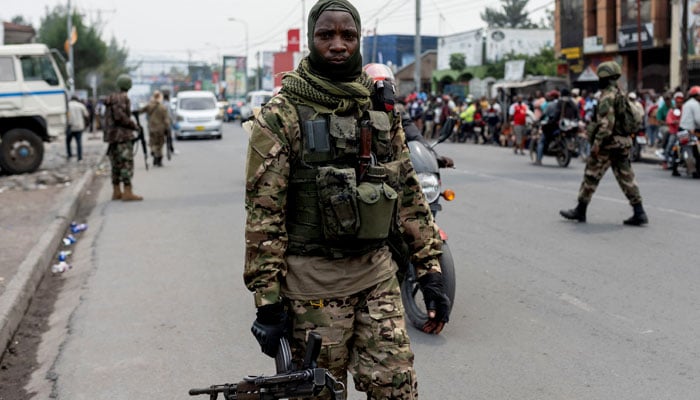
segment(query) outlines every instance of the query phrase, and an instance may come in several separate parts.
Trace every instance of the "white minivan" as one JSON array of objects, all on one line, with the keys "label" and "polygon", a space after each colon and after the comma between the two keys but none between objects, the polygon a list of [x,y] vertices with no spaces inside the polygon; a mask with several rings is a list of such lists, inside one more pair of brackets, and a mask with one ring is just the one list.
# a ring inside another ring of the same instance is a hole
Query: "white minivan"
[{"label": "white minivan", "polygon": [[66,132],[68,95],[63,78],[49,49],[45,44],[0,45],[0,169],[8,173],[15,174],[35,171],[42,163],[44,151],[43,142],[48,142]]},{"label": "white minivan", "polygon": [[215,95],[211,92],[207,91],[182,91],[177,94],[177,105],[175,109],[174,134],[176,139],[180,139],[194,137],[210,137],[218,139],[222,138],[223,115],[220,112]]},{"label": "white minivan", "polygon": [[252,116],[254,108],[259,107],[268,102],[273,96],[273,91],[260,90],[258,91],[252,91],[246,94],[246,103],[240,108],[241,124]]}]

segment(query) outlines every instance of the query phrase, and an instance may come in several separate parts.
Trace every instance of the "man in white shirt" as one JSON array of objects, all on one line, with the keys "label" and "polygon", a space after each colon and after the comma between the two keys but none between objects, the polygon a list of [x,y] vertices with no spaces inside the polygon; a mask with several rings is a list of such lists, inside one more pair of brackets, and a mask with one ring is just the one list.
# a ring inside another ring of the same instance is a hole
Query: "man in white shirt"
[{"label": "man in white shirt", "polygon": [[[687,100],[683,103],[681,112],[680,127],[681,130],[687,130],[691,135],[700,136],[700,103],[698,100],[700,97],[700,86],[692,86],[689,91]],[[698,144],[692,147],[692,154],[686,161],[689,173],[696,179],[700,179],[700,153],[698,150]]]},{"label": "man in white shirt", "polygon": [[79,100],[77,96],[73,95],[68,105],[69,113],[69,128],[66,133],[66,143],[67,157],[69,160],[72,156],[71,145],[71,140],[75,137],[77,149],[77,160],[82,162],[82,134],[85,128],[87,119],[89,118],[89,114],[84,104]]}]

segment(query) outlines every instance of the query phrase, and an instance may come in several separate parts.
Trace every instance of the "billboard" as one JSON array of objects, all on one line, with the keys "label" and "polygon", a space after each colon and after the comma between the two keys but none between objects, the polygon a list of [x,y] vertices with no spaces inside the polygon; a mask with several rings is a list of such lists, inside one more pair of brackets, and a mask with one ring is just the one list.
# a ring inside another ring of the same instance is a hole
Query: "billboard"
[{"label": "billboard", "polygon": [[223,56],[223,80],[225,83],[225,96],[227,99],[244,97],[248,91],[247,84],[247,68],[246,57],[238,56]]},{"label": "billboard", "polygon": [[688,54],[690,59],[700,59],[700,0],[687,0],[688,14]]}]

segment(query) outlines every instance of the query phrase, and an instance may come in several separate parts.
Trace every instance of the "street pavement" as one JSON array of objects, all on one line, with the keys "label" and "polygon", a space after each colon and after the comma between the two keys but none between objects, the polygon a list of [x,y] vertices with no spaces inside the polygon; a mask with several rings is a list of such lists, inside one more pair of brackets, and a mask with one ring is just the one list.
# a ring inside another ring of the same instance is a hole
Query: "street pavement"
[{"label": "street pavement", "polygon": [[78,162],[75,156],[76,150],[73,142],[73,158],[67,160],[64,136],[50,143],[45,143],[45,154],[41,167],[34,173],[18,175],[0,175],[0,353],[4,351],[15,330],[19,324],[38,285],[45,274],[50,272],[56,252],[63,246],[62,241],[69,230],[69,226],[76,214],[80,197],[84,194],[96,174],[109,173],[108,162],[105,157],[106,145],[102,140],[102,132],[87,133],[83,133],[83,160]]},{"label": "street pavement", "polygon": [[[0,294],[0,353],[4,351],[8,342],[19,323],[39,282],[55,262],[55,255],[62,247],[62,239],[69,233],[69,226],[75,216],[80,197],[84,194],[95,175],[109,174],[109,163],[105,156],[107,146],[102,140],[102,131],[83,135],[83,161],[77,162],[75,156],[67,160],[64,137],[45,145],[45,156],[40,169],[34,173],[19,175],[0,175]],[[642,163],[659,163],[652,149],[644,149]],[[135,162],[141,162],[139,153]],[[72,147],[75,154],[75,142]]]}]

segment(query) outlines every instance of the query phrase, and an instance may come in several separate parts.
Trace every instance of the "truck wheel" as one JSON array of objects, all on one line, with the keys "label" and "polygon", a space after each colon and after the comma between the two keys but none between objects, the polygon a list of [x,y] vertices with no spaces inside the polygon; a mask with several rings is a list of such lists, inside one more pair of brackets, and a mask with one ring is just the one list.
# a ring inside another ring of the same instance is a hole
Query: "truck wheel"
[{"label": "truck wheel", "polygon": [[44,153],[44,146],[41,138],[31,130],[20,128],[15,128],[5,133],[0,140],[0,166],[6,173],[13,174],[18,174],[32,172],[38,169],[42,162]]}]

